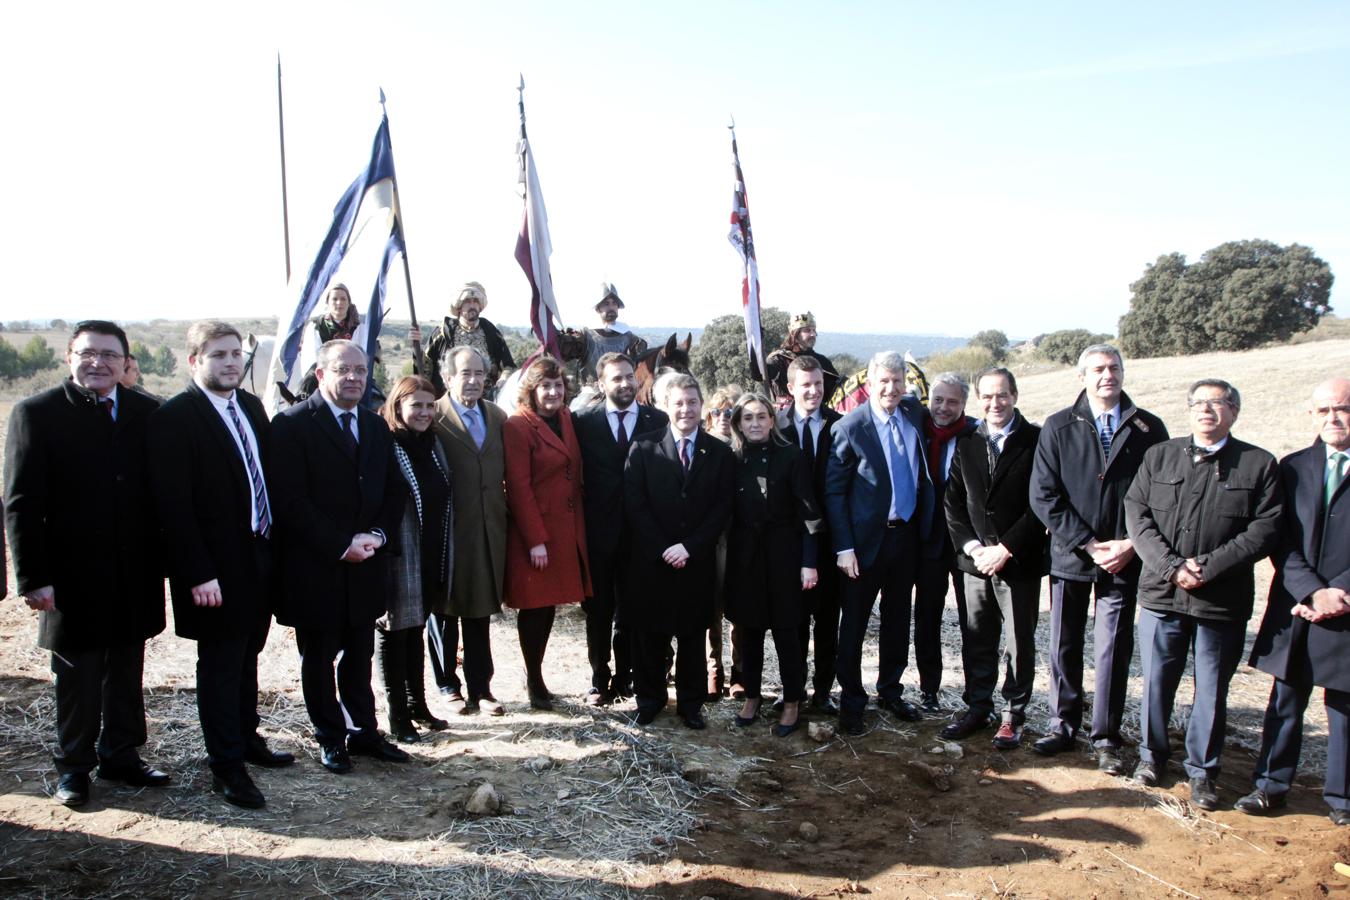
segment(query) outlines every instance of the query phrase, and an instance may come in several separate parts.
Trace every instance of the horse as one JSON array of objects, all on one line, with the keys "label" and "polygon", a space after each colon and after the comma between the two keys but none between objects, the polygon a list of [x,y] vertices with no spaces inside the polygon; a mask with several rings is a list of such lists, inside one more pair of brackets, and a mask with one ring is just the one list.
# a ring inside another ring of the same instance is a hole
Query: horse
[{"label": "horse", "polygon": [[647,351],[637,357],[635,361],[635,375],[637,383],[637,401],[645,405],[650,405],[652,397],[652,387],[657,377],[666,371],[671,370],[687,374],[690,370],[690,351],[692,343],[692,333],[688,333],[684,341],[680,343],[676,342],[677,333],[672,333],[664,345]]}]

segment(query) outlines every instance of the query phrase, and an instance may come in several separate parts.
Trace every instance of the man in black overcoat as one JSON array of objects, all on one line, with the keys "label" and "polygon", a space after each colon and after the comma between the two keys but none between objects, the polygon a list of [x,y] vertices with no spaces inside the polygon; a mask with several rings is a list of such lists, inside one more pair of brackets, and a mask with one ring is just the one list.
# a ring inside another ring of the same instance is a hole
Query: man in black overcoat
[{"label": "man in black overcoat", "polygon": [[[664,412],[637,403],[633,362],[619,352],[602,355],[597,365],[597,380],[604,393],[604,403],[589,407],[575,417],[575,429],[583,460],[584,508],[593,595],[582,601],[587,623],[587,650],[593,678],[585,699],[589,705],[600,705],[632,693],[631,639],[622,569],[631,555],[631,541],[623,523],[624,464],[634,437],[665,427],[669,419]],[[612,645],[614,662],[613,676],[609,667]]]},{"label": "man in black overcoat", "polygon": [[260,400],[238,388],[244,367],[241,335],[234,326],[217,320],[194,323],[187,334],[188,362],[192,380],[186,390],[166,402],[150,419],[152,482],[165,537],[176,633],[197,643],[197,705],[214,786],[228,802],[247,808],[263,807],[265,799],[244,768],[246,761],[269,768],[291,764],[293,754],[272,752],[257,731],[257,659],[266,642],[271,619],[270,582],[272,573],[271,426]]},{"label": "man in black overcoat", "polygon": [[[367,354],[353,341],[334,340],[321,346],[316,370],[319,389],[304,402],[282,412],[273,422],[273,497],[279,546],[280,589],[277,620],[296,629],[304,698],[320,747],[323,766],[339,774],[351,770],[350,753],[395,762],[408,761],[408,754],[386,741],[377,731],[371,676],[375,620],[385,612],[384,569],[407,497],[394,454],[392,433],[381,417],[359,406],[369,374]],[[333,669],[339,654],[336,689]]]},{"label": "man in black overcoat", "polygon": [[1335,825],[1350,825],[1350,616],[1350,442],[1350,378],[1332,378],[1315,388],[1311,409],[1318,435],[1311,446],[1286,456],[1279,464],[1285,497],[1285,515],[1280,544],[1273,557],[1276,569],[1264,617],[1249,659],[1251,665],[1275,676],[1265,716],[1262,745],[1254,774],[1255,790],[1236,801],[1235,808],[1250,814],[1262,814],[1284,805],[1295,775],[1301,749],[1303,716],[1314,686],[1323,686],[1329,734],[1323,795]]},{"label": "man in black overcoat", "polygon": [[678,641],[675,657],[677,711],[686,726],[697,730],[707,727],[700,708],[707,696],[703,656],[705,635],[712,622],[716,543],[731,515],[735,457],[727,445],[700,432],[702,397],[698,382],[688,374],[671,375],[666,387],[666,406],[671,426],[638,438],[630,451],[625,470],[624,504],[633,542],[629,574],[634,651],[633,668],[638,724],[650,724],[668,701],[665,682],[672,637]]},{"label": "man in black overcoat", "polygon": [[57,740],[53,756],[59,776],[55,800],[69,806],[82,806],[89,798],[89,774],[97,764],[99,777],[138,787],[166,785],[171,778],[143,763],[136,750],[147,741],[142,685],[144,642],[162,631],[165,624],[162,557],[158,551],[146,449],[148,419],[157,402],[117,386],[129,348],[124,330],[109,321],[79,322],[66,352],[71,376],[59,386],[16,404],[9,421],[5,457],[6,523],[19,593],[39,615],[38,644],[52,654],[57,710]]}]

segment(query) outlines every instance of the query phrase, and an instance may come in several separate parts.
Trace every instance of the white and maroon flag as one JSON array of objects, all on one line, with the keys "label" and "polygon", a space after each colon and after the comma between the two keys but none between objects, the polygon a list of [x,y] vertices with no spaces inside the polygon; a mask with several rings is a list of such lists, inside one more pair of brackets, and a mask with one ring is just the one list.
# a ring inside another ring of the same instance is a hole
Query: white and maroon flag
[{"label": "white and maroon flag", "polygon": [[765,369],[760,313],[759,280],[744,178],[742,172],[733,125],[731,131],[735,180],[731,215],[729,239],[741,257],[743,264],[743,278],[741,295],[751,373],[756,380],[763,381]]},{"label": "white and maroon flag", "polygon": [[544,351],[560,359],[559,336],[562,324],[554,295],[549,264],[551,248],[547,216],[531,148],[527,139],[523,95],[524,83],[522,77],[519,85],[521,130],[518,148],[520,190],[524,200],[523,219],[515,250],[515,257],[531,285],[531,304],[530,315],[532,328]]}]

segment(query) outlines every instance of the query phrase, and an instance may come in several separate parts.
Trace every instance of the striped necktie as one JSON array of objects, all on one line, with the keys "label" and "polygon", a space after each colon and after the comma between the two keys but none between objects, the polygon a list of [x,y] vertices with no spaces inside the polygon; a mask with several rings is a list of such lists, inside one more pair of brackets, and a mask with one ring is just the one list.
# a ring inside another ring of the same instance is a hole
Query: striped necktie
[{"label": "striped necktie", "polygon": [[1101,427],[1099,431],[1099,436],[1103,452],[1104,459],[1109,459],[1111,447],[1114,438],[1113,419],[1112,413],[1108,412],[1100,416]]},{"label": "striped necktie", "polygon": [[233,422],[242,446],[244,459],[250,478],[256,510],[257,519],[255,532],[264,537],[269,536],[271,521],[266,489],[260,468],[254,456],[245,430],[232,398],[227,403],[227,410]]}]

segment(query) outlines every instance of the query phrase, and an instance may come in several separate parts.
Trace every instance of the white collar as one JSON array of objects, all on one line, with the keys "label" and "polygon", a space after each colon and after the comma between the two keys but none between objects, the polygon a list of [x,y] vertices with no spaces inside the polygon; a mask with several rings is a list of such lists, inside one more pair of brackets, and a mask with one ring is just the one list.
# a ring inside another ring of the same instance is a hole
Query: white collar
[{"label": "white collar", "polygon": [[630,333],[631,329],[627,324],[616,320],[614,323],[603,323],[599,326],[593,329],[598,332],[603,332],[607,331],[620,334]]},{"label": "white collar", "polygon": [[324,394],[321,394],[325,403],[328,405],[336,421],[341,425],[342,415],[349,413],[353,415],[353,424],[357,424],[357,413],[359,405],[350,409],[344,409],[336,404]]},{"label": "white collar", "polygon": [[607,415],[620,412],[637,414],[639,405],[635,399],[627,408],[620,408],[615,405],[607,398],[605,401],[605,406]]}]

